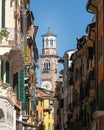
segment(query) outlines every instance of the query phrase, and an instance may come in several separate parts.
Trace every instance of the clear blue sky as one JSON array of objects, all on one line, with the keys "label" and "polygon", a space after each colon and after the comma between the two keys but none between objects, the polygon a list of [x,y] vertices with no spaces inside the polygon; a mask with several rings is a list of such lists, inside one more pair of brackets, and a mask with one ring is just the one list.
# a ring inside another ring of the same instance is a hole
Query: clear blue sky
[{"label": "clear blue sky", "polygon": [[38,33],[37,31],[36,41],[39,52],[39,55],[42,51],[42,40],[41,35],[46,33],[49,26],[51,31],[51,32],[57,35],[57,41],[56,39],[57,45],[57,54],[62,57],[65,51],[70,50],[76,48],[76,38],[79,36],[85,35],[86,33],[85,31],[88,24],[91,23],[93,16],[92,14],[87,12],[86,9],[86,5],[88,0],[31,0],[30,3],[30,8],[32,11],[35,17],[34,24],[39,26]]}]

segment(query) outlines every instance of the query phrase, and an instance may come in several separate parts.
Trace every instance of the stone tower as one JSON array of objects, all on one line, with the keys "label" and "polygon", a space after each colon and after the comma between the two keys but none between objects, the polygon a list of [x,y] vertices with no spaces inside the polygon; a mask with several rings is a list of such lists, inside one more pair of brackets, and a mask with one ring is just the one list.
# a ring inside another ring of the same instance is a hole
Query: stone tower
[{"label": "stone tower", "polygon": [[57,36],[50,31],[50,29],[49,27],[47,33],[42,35],[42,54],[40,56],[40,86],[41,88],[45,88],[45,89],[54,91],[55,89],[55,81],[57,80],[58,76],[58,57],[56,51],[56,38]]}]

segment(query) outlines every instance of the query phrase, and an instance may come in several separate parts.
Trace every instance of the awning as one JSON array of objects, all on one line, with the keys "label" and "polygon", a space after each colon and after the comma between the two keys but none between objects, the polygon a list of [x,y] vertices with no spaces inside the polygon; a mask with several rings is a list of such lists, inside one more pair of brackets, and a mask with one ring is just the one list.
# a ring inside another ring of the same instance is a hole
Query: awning
[{"label": "awning", "polygon": [[19,72],[18,71],[23,69],[25,66],[25,61],[23,51],[23,49],[15,45],[13,46],[11,46],[7,45],[3,46],[4,45],[0,46],[0,56],[5,56],[6,57],[8,61],[12,66],[13,73]]},{"label": "awning", "polygon": [[12,63],[12,67],[13,73],[19,72],[18,71],[23,69],[25,66],[25,61],[24,57],[23,50],[17,46],[13,46],[11,50],[10,51],[9,55],[8,56],[8,60],[11,65]]}]

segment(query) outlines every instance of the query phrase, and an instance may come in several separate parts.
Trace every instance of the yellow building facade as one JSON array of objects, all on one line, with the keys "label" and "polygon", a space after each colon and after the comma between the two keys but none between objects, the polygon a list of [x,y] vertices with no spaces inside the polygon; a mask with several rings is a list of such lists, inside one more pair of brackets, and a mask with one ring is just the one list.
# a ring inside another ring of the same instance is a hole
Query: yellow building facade
[{"label": "yellow building facade", "polygon": [[50,97],[46,97],[46,99],[45,97],[43,102],[44,106],[44,125],[43,123],[45,130],[54,130],[54,114],[53,101]]},{"label": "yellow building facade", "polygon": [[37,111],[38,119],[38,123],[37,121],[38,125],[38,130],[54,130],[54,114],[53,99],[53,93],[50,91],[46,91],[46,90],[41,88],[37,88],[36,92],[38,99]]}]

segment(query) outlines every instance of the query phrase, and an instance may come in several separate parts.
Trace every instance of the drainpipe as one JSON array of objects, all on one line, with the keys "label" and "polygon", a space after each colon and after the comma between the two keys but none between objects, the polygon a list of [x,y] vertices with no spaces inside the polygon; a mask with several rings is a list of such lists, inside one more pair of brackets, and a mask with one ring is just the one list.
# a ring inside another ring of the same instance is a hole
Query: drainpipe
[{"label": "drainpipe", "polygon": [[[17,17],[15,17],[15,40],[14,38],[15,42],[15,45],[17,45]],[[15,1],[15,9],[17,12],[17,1]]]},{"label": "drainpipe", "polygon": [[[96,92],[95,90],[96,94],[96,99],[97,97],[96,101],[97,99],[96,106],[96,111],[98,108],[98,50],[97,50],[98,48],[98,8],[92,4],[91,3],[90,1],[90,5],[96,9],[96,31],[95,29],[96,33],[96,44],[97,42],[95,50],[96,53],[97,52],[97,54],[95,53],[95,62],[96,65],[95,70],[96,68],[95,73],[95,82]],[[88,12],[91,13],[92,13],[92,12],[87,9]],[[93,12],[93,14],[94,14],[94,13]]]}]

